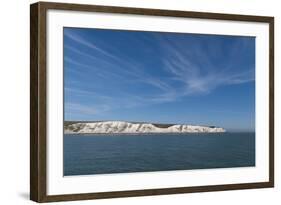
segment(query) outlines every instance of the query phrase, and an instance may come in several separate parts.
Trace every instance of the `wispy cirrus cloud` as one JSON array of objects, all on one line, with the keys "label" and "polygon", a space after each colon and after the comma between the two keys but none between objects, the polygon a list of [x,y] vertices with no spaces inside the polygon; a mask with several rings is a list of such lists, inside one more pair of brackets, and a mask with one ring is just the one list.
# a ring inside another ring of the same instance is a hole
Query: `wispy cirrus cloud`
[{"label": "wispy cirrus cloud", "polygon": [[[211,92],[213,90],[218,87],[226,85],[239,84],[250,82],[255,80],[254,64],[248,66],[246,71],[237,68],[236,57],[237,53],[234,53],[230,56],[228,58],[225,63],[218,65],[221,62],[216,62],[215,57],[213,60],[210,56],[210,52],[213,50],[206,51],[203,47],[195,49],[195,53],[191,53],[188,51],[190,42],[186,45],[179,45],[170,41],[160,36],[160,45],[163,49],[164,56],[163,59],[164,67],[170,74],[174,76],[173,78],[175,81],[182,82],[183,89],[179,95],[185,96],[186,95],[205,93]],[[232,53],[232,49],[236,49],[236,45],[228,50],[220,52],[225,52]],[[245,49],[243,44],[240,44],[240,49]],[[224,55],[222,53],[217,55]],[[220,45],[214,45],[215,47]],[[200,42],[198,46],[200,47]]]},{"label": "wispy cirrus cloud", "polygon": [[[88,58],[88,63],[80,63],[73,59],[68,56],[65,56],[65,61],[73,64],[79,66],[87,68],[91,68],[96,71],[100,75],[107,76],[113,75],[116,77],[120,78],[122,77],[125,82],[131,79],[135,82],[138,83],[148,84],[164,91],[171,89],[169,85],[164,81],[156,77],[151,76],[143,71],[143,66],[141,62],[137,62],[136,60],[129,57],[120,55],[119,51],[109,46],[109,48],[101,48],[96,45],[92,42],[88,41],[82,37],[72,32],[65,32],[65,36],[69,38],[76,43],[87,47],[93,49],[98,53],[105,56],[103,57],[98,57],[85,52],[78,49],[72,46],[66,44],[64,47],[81,56]],[[98,64],[100,66],[94,66]],[[113,51],[109,51],[113,49]]]},{"label": "wispy cirrus cloud", "polygon": [[82,37],[76,34],[74,33],[76,32],[66,32],[63,34],[67,37],[80,44],[88,47],[97,51],[98,52],[102,53],[104,55],[112,58],[115,59],[115,56],[106,51],[105,50],[98,47],[92,42],[86,40]]}]

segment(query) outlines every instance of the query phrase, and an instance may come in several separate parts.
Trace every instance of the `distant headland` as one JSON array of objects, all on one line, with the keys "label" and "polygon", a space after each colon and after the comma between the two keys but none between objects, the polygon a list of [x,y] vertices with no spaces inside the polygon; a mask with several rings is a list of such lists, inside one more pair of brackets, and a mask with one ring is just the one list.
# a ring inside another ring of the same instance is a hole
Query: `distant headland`
[{"label": "distant headland", "polygon": [[205,126],[182,124],[167,124],[155,123],[137,122],[115,121],[96,121],[92,122],[76,121],[64,121],[64,133],[67,134],[138,134],[169,133],[217,133],[226,132],[224,128],[213,126]]}]

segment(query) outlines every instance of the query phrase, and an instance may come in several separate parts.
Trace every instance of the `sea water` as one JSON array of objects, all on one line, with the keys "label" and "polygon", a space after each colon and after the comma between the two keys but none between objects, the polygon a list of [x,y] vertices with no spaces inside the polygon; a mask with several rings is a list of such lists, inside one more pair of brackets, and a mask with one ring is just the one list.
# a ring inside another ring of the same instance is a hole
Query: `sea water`
[{"label": "sea water", "polygon": [[64,135],[64,145],[63,149],[64,167],[64,176],[75,175],[84,175],[101,174],[118,173],[141,172],[179,170],[242,167],[255,166],[255,133],[204,133],[172,134],[142,134],[132,135],[128,134],[112,135],[82,135],[78,134],[72,135]]}]

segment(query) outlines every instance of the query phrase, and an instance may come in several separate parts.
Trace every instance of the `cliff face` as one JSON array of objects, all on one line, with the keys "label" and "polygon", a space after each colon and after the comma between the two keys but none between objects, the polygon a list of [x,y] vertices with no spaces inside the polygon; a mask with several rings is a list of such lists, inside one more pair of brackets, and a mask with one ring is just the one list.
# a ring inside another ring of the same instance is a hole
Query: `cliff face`
[{"label": "cliff face", "polygon": [[106,121],[102,122],[84,122],[70,123],[64,126],[64,133],[67,134],[106,134],[130,133],[134,134],[143,133],[211,133],[224,132],[226,131],[222,128],[211,126],[205,126],[183,125],[166,125],[161,124],[141,123],[135,123],[119,121]]}]

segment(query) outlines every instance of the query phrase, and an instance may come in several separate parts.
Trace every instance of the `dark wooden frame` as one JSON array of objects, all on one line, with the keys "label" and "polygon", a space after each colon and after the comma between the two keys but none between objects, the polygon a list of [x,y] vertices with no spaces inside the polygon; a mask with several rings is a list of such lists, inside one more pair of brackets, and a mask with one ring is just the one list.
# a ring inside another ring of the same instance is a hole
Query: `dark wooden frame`
[{"label": "dark wooden frame", "polygon": [[[88,5],[40,2],[30,5],[30,199],[37,202],[46,202],[108,198],[170,194],[229,190],[259,188],[274,187],[274,17],[240,15],[196,12],[134,8],[115,7]],[[269,181],[265,182],[233,184],[190,187],[166,188],[158,189],[140,190],[120,191],[96,193],[82,193],[63,195],[47,195],[46,190],[47,185],[46,180],[47,173],[46,160],[46,116],[47,112],[46,107],[46,91],[47,87],[46,76],[47,72],[46,67],[46,13],[48,9],[69,10],[92,12],[99,12],[143,15],[164,16],[181,17],[207,19],[258,22],[269,23],[269,87],[269,109],[270,113],[269,120]]]}]

